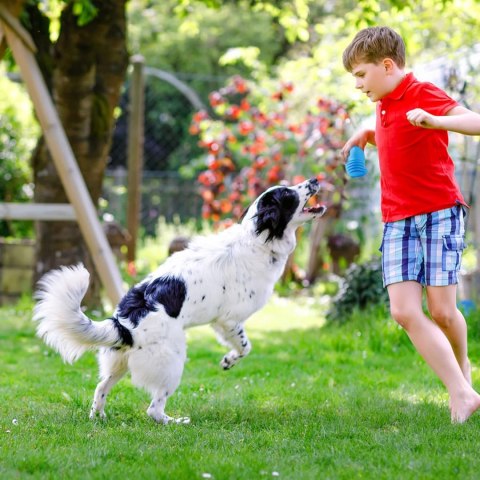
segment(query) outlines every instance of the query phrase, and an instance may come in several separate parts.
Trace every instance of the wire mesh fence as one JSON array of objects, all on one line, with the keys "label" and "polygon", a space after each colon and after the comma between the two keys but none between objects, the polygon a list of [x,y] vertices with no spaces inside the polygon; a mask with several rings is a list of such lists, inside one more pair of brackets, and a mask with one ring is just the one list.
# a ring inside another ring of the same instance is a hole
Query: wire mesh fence
[{"label": "wire mesh fence", "polygon": [[[145,171],[142,178],[141,193],[140,231],[141,235],[156,236],[159,218],[163,217],[168,223],[183,222],[188,220],[201,218],[202,199],[198,193],[197,182],[183,178],[175,172],[161,171]],[[104,181],[103,190],[103,201],[101,207],[102,213],[107,215],[109,219],[114,220],[121,225],[126,225],[126,217],[128,197],[127,192],[127,170],[121,166],[107,171]]]},{"label": "wire mesh fence", "polygon": [[[195,172],[191,172],[190,176],[181,175],[179,171],[203,154],[197,145],[197,139],[188,133],[192,114],[207,104],[208,94],[224,83],[225,78],[194,75],[173,74],[145,67],[145,92],[143,158],[143,174],[141,190],[140,232],[146,235],[155,235],[157,223],[160,217],[164,217],[168,223],[174,220],[183,221],[201,218],[202,201],[198,191]],[[121,100],[120,107],[121,114],[117,120],[112,142],[103,189],[102,211],[122,225],[126,225],[127,195],[127,147],[129,111],[129,82],[127,81]]]}]

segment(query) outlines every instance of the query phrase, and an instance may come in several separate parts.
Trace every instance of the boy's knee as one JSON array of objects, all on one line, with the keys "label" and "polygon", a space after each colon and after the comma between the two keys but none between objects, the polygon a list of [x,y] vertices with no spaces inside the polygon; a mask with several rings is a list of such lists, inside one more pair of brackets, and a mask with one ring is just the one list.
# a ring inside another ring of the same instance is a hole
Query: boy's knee
[{"label": "boy's knee", "polygon": [[456,316],[456,312],[454,312],[447,310],[437,310],[433,309],[429,312],[433,320],[438,326],[442,328],[447,329],[452,326],[455,321]]},{"label": "boy's knee", "polygon": [[411,320],[414,316],[414,312],[406,305],[391,305],[390,310],[391,315],[395,322],[399,324],[403,329],[408,330],[409,325]]}]

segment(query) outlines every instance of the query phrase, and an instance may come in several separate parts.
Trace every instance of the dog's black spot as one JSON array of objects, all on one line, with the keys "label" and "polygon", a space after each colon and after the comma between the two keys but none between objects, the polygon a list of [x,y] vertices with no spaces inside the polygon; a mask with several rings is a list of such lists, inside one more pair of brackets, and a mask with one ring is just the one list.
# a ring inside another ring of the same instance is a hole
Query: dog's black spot
[{"label": "dog's black spot", "polygon": [[184,281],[180,278],[168,276],[160,277],[151,282],[148,286],[145,293],[148,304],[162,304],[166,312],[170,317],[177,318],[185,301],[187,289]]},{"label": "dog's black spot", "polygon": [[265,242],[275,239],[281,239],[286,228],[293,216],[299,205],[299,196],[295,191],[286,187],[280,187],[266,192],[258,201],[256,217],[256,234],[259,235],[265,231],[269,232]]},{"label": "dog's black spot", "polygon": [[117,331],[121,340],[124,345],[133,346],[133,338],[131,333],[129,329],[120,323],[117,317],[113,316],[110,320],[112,321],[113,325]]},{"label": "dog's black spot", "polygon": [[186,297],[186,289],[185,282],[180,278],[169,276],[163,276],[155,279],[149,283],[145,282],[130,289],[120,302],[118,306],[118,314],[120,317],[127,318],[136,326],[139,324],[140,320],[146,316],[150,311],[158,311],[159,305],[163,306],[166,312],[170,317],[177,318],[180,312]]},{"label": "dog's black spot", "polygon": [[201,300],[204,301],[206,297],[207,296],[203,295]]},{"label": "dog's black spot", "polygon": [[145,296],[145,291],[149,283],[145,282],[142,284],[132,287],[122,299],[118,306],[118,315],[123,318],[128,318],[136,327],[140,320],[147,315],[150,310],[146,303]]}]

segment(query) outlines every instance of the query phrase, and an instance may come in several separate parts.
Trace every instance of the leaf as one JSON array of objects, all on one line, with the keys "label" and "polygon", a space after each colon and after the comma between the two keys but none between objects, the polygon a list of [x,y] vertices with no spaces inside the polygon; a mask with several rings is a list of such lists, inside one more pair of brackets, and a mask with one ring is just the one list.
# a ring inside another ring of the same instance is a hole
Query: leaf
[{"label": "leaf", "polygon": [[76,0],[73,4],[73,12],[76,17],[77,15],[77,22],[79,26],[84,26],[94,19],[98,13],[98,9],[94,6],[91,0]]}]

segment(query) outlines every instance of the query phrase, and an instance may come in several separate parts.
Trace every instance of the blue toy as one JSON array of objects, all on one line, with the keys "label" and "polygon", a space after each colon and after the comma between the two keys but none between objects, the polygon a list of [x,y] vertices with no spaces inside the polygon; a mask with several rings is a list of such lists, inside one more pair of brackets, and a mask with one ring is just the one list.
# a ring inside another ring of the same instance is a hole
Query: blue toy
[{"label": "blue toy", "polygon": [[346,170],[348,175],[353,178],[361,177],[367,174],[367,170],[365,166],[365,157],[363,149],[357,146],[353,146],[350,150],[346,165]]}]

